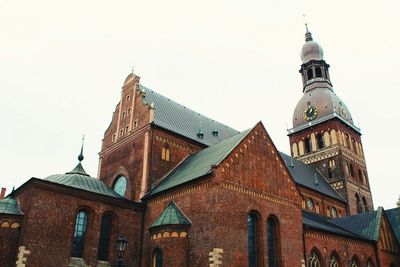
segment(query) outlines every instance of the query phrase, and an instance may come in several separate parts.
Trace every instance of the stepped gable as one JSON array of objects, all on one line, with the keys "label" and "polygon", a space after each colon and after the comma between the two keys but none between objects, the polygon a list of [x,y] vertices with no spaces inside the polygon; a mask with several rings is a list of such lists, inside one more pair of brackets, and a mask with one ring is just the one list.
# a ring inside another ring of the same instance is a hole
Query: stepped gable
[{"label": "stepped gable", "polygon": [[153,125],[157,126],[198,142],[208,146],[214,145],[225,139],[234,136],[240,132],[214,120],[209,118],[194,111],[160,94],[141,85],[139,85],[139,90],[143,91],[143,101],[147,104],[152,105],[155,111],[154,116]]},{"label": "stepped gable", "polygon": [[280,154],[294,180],[299,184],[310,189],[317,191],[325,195],[329,196],[338,200],[342,202],[346,202],[332,187],[326,179],[321,174],[321,173],[311,166],[306,164],[301,161],[293,159],[288,155],[284,153],[280,152]]}]

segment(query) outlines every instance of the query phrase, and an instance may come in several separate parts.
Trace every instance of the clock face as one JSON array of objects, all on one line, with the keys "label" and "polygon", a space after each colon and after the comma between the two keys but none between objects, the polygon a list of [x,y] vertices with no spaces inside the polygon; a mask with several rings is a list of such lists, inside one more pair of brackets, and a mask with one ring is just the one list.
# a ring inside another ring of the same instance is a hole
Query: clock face
[{"label": "clock face", "polygon": [[310,199],[308,199],[307,202],[307,206],[311,211],[313,209],[314,205],[312,200]]},{"label": "clock face", "polygon": [[306,110],[304,112],[304,119],[307,121],[311,121],[315,119],[317,117],[318,113],[318,109],[314,106],[308,106]]}]

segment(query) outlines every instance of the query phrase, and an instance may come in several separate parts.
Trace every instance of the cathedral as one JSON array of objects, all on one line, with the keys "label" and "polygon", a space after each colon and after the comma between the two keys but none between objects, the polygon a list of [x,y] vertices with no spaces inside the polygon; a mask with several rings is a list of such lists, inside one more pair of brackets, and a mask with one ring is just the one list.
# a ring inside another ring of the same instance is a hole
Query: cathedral
[{"label": "cathedral", "polygon": [[277,149],[261,121],[246,130],[239,131],[196,112],[142,85],[138,76],[132,73],[124,80],[120,100],[117,104],[109,126],[105,131],[99,156],[98,178],[90,176],[84,169],[84,157],[82,149],[76,166],[64,174],[56,174],[41,178],[32,178],[0,200],[0,267],[13,266],[46,267],[95,267],[118,266],[143,267],[236,267],[325,267],[400,267],[400,208],[385,210],[381,207],[374,207],[361,137],[361,130],[355,125],[349,108],[335,93],[330,76],[330,66],[324,59],[323,51],[307,29],[301,53],[300,76],[303,82],[302,95],[294,109],[292,127],[288,131],[290,155],[284,154]]}]

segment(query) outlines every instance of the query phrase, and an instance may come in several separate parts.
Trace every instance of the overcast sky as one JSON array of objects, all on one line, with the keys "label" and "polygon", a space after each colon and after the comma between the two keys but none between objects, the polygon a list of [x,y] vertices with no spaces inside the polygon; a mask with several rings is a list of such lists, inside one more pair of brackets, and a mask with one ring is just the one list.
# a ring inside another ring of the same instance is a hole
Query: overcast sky
[{"label": "overcast sky", "polygon": [[52,174],[69,172],[77,163],[82,134],[86,135],[84,167],[89,174],[97,176],[98,156],[104,131],[110,123],[112,114],[119,99],[121,87],[132,66],[144,85],[192,109],[239,130],[247,129],[261,120],[277,146],[283,152],[290,152],[286,129],[291,127],[292,114],[297,101],[302,97],[302,85],[299,70],[301,63],[299,53],[304,41],[304,12],[314,38],[323,48],[335,91],[347,105],[357,125],[361,127],[363,135],[362,139],[375,206],[394,207],[400,193],[400,176],[398,172],[399,131],[400,127],[398,122],[400,57],[399,16],[400,4],[396,1],[239,1],[229,0],[175,1],[11,1],[0,0],[0,186],[11,190],[12,186],[19,186],[31,177],[43,178]]}]

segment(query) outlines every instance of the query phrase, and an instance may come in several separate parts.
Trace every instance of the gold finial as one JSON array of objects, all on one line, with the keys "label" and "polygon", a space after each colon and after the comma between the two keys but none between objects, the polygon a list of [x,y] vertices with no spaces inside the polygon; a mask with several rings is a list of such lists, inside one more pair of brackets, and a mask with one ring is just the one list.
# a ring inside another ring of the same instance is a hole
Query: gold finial
[{"label": "gold finial", "polygon": [[134,74],[134,65],[132,65],[131,68],[131,73]]}]

